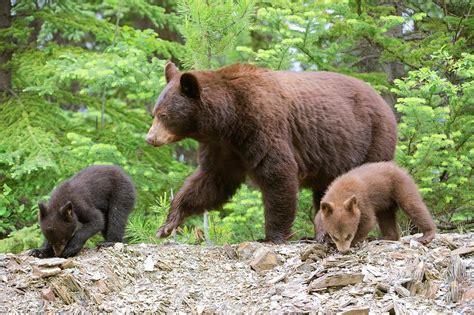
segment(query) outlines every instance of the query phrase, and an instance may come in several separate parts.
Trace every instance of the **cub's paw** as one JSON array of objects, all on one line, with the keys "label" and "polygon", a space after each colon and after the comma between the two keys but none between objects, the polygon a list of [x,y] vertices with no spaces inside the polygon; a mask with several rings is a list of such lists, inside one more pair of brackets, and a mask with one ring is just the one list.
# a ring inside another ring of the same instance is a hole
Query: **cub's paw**
[{"label": "cub's paw", "polygon": [[83,247],[67,247],[63,252],[61,255],[62,258],[67,258],[75,256],[79,253],[82,248]]},{"label": "cub's paw", "polygon": [[316,234],[316,235],[313,240],[318,243],[322,244],[326,244],[331,242],[331,240],[329,236],[327,234],[323,233],[324,234]]},{"label": "cub's paw", "polygon": [[46,258],[48,257],[44,251],[40,249],[33,249],[29,251],[28,251],[27,255],[39,258]]},{"label": "cub's paw", "polygon": [[117,242],[111,242],[103,241],[105,242],[101,242],[96,245],[96,249],[101,249],[114,246]]}]

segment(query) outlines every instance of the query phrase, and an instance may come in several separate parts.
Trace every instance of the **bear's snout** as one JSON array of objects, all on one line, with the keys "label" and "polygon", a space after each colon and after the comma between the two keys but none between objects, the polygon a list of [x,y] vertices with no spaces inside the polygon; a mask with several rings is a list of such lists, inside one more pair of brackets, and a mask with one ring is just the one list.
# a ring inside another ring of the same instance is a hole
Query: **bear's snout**
[{"label": "bear's snout", "polygon": [[173,142],[178,141],[180,138],[172,133],[166,128],[164,127],[163,123],[159,122],[159,121],[155,116],[155,118],[151,127],[147,135],[146,140],[147,143],[154,146],[159,146],[167,144]]}]

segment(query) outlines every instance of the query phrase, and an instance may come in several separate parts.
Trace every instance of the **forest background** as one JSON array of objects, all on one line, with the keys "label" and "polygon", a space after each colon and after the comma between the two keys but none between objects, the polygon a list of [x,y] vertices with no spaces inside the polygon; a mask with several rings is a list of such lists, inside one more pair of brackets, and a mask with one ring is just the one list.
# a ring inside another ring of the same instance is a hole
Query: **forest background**
[{"label": "forest background", "polygon": [[[175,0],[86,0],[0,0],[0,251],[19,251],[38,246],[42,239],[37,222],[37,201],[46,201],[54,186],[90,164],[118,164],[128,172],[136,184],[138,201],[127,228],[126,240],[131,243],[143,242],[156,243],[155,232],[166,216],[170,199],[197,164],[196,153],[197,143],[189,140],[158,148],[148,146],[144,139],[152,120],[150,113],[158,95],[165,85],[163,70],[165,62],[171,58],[182,70],[215,68],[234,63],[250,63],[276,70],[325,70],[343,73],[365,80],[378,90],[397,113],[399,138],[395,159],[413,175],[441,231],[465,231],[474,229],[473,162],[474,105],[473,4],[471,0],[405,1],[351,0]],[[202,215],[191,218],[177,231],[176,239],[181,242],[223,244],[263,238],[263,210],[260,193],[248,181],[224,208],[208,213],[209,228],[204,235]],[[313,235],[312,219],[314,212],[309,191],[301,191],[299,199],[299,210],[294,227],[295,239]],[[410,233],[410,223],[402,218],[400,226],[404,233]]]}]

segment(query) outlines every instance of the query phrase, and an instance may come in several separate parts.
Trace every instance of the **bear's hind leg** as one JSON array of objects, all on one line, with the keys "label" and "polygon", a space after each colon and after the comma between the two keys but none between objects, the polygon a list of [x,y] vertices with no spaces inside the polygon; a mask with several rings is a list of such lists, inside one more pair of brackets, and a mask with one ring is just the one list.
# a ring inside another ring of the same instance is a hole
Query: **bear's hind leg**
[{"label": "bear's hind leg", "polygon": [[107,243],[111,243],[122,242],[128,218],[128,213],[124,213],[120,210],[115,207],[110,209],[109,208],[108,220],[106,229],[105,234],[105,242],[102,246],[106,246]]},{"label": "bear's hind leg", "polygon": [[417,239],[420,243],[425,244],[429,243],[435,236],[436,232],[436,226],[431,216],[430,212],[423,201],[415,183],[412,178],[408,175],[399,181],[395,190],[395,198],[399,206],[409,217],[414,224],[420,229],[423,234],[423,236]]},{"label": "bear's hind leg", "polygon": [[385,211],[381,211],[376,214],[376,218],[381,232],[381,236],[380,239],[387,240],[391,240],[395,241],[399,240],[399,234],[396,222],[396,210],[398,206],[394,205]]}]

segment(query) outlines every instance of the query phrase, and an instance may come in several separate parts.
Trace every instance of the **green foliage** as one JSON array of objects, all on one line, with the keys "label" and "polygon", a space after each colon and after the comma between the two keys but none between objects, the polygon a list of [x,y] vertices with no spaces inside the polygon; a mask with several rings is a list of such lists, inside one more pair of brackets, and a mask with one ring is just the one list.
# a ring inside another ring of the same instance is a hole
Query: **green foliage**
[{"label": "green foliage", "polygon": [[[261,193],[255,190],[251,190],[248,186],[243,185],[234,196],[231,201],[224,206],[223,213],[227,215],[222,219],[221,228],[228,233],[222,235],[220,242],[236,243],[248,240],[256,240],[265,238],[264,232],[263,207]],[[214,224],[219,226],[217,222],[213,222]]]},{"label": "green foliage", "polygon": [[42,242],[41,232],[37,224],[32,226],[23,228],[11,233],[8,237],[0,240],[0,253],[5,252],[17,253],[33,248],[37,248],[41,246]]},{"label": "green foliage", "polygon": [[[396,86],[393,90],[399,97],[395,108],[403,115],[399,127],[399,136],[400,140],[397,149],[397,159],[399,163],[407,168],[417,181],[427,203],[436,215],[439,221],[446,222],[472,217],[474,203],[472,170],[474,157],[474,143],[472,137],[474,133],[474,85],[472,80],[474,75],[474,55],[464,53],[462,58],[455,62],[449,55],[442,52],[433,56],[433,60],[444,65],[448,72],[442,72],[425,67],[418,70],[410,72],[407,78],[395,81]],[[446,77],[451,77],[456,83],[448,81]]]},{"label": "green foliage", "polygon": [[222,59],[235,45],[240,34],[248,28],[255,1],[253,0],[242,0],[238,1],[230,0],[211,1],[201,0],[182,0],[178,2],[178,10],[183,19],[183,23],[180,29],[181,33],[186,40],[187,53],[183,59],[185,66],[189,68],[202,69],[209,69],[223,64]]}]

